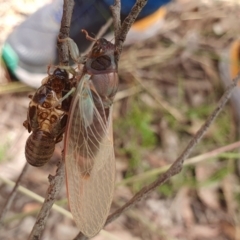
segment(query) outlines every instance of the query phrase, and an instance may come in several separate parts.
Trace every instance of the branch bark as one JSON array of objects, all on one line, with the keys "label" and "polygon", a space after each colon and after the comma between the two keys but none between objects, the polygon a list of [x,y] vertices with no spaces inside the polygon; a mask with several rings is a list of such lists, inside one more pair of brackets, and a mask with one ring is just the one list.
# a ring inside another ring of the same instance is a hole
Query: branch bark
[{"label": "branch bark", "polygon": [[121,25],[120,13],[121,9],[121,5],[120,0],[115,0],[115,2],[113,6],[111,6],[111,8],[113,16],[114,27],[115,35],[115,44],[116,52],[115,56],[116,62],[118,62],[123,48],[123,43],[125,42],[127,34],[139,14],[144,6],[145,6],[148,0],[137,0],[131,11],[128,16],[124,19],[123,23]]},{"label": "branch bark", "polygon": [[[74,5],[74,0],[64,0],[63,7],[63,17],[62,15],[61,25],[59,33],[58,39],[65,39],[69,37],[70,27]],[[69,53],[68,48],[67,41],[58,41],[57,47],[58,45],[58,50],[60,65],[63,65],[68,66],[69,62]]]},{"label": "branch bark", "polygon": [[[64,166],[64,158],[59,165],[55,176],[49,176],[49,180],[50,184],[46,195],[45,200],[40,211],[38,215],[34,226],[29,236],[29,240],[37,240],[41,238],[44,229],[46,224],[47,219],[53,204],[54,204],[55,200],[59,193],[63,185],[65,177]],[[74,4],[74,0],[64,0],[63,9],[63,15],[59,34],[58,39],[64,39],[69,37],[70,26],[72,15]],[[66,41],[58,41],[58,49],[59,53],[60,65],[69,66],[69,55],[68,46]]]},{"label": "branch bark", "polygon": [[65,177],[64,170],[64,161],[61,161],[59,165],[55,176],[49,176],[49,181],[50,183],[45,200],[40,211],[38,215],[34,226],[30,234],[29,239],[30,240],[40,240],[44,229],[46,224],[47,219],[51,209],[63,185]]}]

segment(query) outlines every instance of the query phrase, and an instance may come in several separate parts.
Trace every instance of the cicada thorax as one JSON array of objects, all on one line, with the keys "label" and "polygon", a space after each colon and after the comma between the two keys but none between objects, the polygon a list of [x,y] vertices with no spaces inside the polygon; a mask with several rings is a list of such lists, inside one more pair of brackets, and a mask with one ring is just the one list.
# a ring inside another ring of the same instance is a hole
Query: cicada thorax
[{"label": "cicada thorax", "polygon": [[88,55],[86,60],[85,67],[86,71],[90,74],[99,74],[115,72],[117,71],[117,65],[115,61],[115,55],[114,57],[115,51],[115,45],[103,38],[101,38],[95,41],[92,49]]},{"label": "cicada thorax", "polygon": [[68,87],[70,88],[68,81],[69,81],[67,71],[57,68],[52,75],[49,75],[49,77],[43,80],[43,84],[36,92],[33,96],[30,102],[28,111],[27,120],[24,125],[32,134],[28,137],[25,148],[25,154],[27,162],[30,164],[37,167],[43,166],[45,163],[49,161],[53,154],[55,148],[55,144],[61,141],[65,130],[67,119],[67,113],[70,104],[68,98],[62,102],[59,100],[64,96],[66,91],[69,91]]}]

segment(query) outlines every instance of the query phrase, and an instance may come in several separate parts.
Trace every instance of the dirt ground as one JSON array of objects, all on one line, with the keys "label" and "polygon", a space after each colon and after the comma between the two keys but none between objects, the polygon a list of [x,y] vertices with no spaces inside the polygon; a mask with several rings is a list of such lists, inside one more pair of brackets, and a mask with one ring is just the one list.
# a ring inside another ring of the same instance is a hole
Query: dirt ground
[{"label": "dirt ground", "polygon": [[[119,67],[120,85],[114,106],[113,119],[117,177],[112,211],[127,201],[139,190],[148,183],[152,182],[162,171],[164,167],[172,163],[181,153],[187,144],[215,107],[224,91],[224,84],[228,83],[228,50],[234,40],[239,38],[240,4],[236,1],[188,1],[178,0],[169,5],[164,25],[158,35],[146,41],[137,43],[125,48],[121,58]],[[239,213],[240,199],[239,176],[240,172],[239,155],[239,141],[238,109],[230,103],[225,108],[194,151],[191,157],[198,156],[198,159],[189,160],[180,174],[173,178],[106,227],[94,240],[113,239],[138,240],[240,240],[240,217]],[[29,100],[28,95],[35,91],[22,84],[11,81],[1,65],[0,76],[0,210],[4,205],[7,197],[11,191],[12,187],[8,180],[16,181],[25,163],[24,148],[28,133],[22,124],[26,117]],[[56,165],[61,159],[61,143],[56,148],[53,158],[47,165],[41,168],[30,167],[21,184],[25,188],[31,192],[18,192],[16,198],[7,214],[0,232],[0,240],[17,240],[27,239],[42,203],[35,199],[34,193],[44,197],[48,184],[48,175],[55,173]],[[44,1],[0,0],[1,27],[0,46],[15,26],[42,5]],[[78,232],[73,220],[55,210],[52,209],[42,239],[46,240],[51,239],[66,240],[74,238]],[[67,210],[66,189],[62,188],[58,204]],[[237,142],[234,147],[230,144]]]}]

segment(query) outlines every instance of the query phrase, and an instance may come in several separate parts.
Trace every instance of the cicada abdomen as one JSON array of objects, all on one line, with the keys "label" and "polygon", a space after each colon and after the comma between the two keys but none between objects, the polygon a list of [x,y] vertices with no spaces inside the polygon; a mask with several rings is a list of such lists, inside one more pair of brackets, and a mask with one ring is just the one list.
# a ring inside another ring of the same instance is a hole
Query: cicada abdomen
[{"label": "cicada abdomen", "polygon": [[67,119],[67,112],[70,104],[67,99],[60,103],[61,99],[65,93],[65,91],[69,91],[68,80],[68,73],[64,70],[57,68],[52,75],[50,75],[45,79],[43,80],[43,84],[36,92],[33,96],[30,102],[28,112],[27,119],[24,123],[24,125],[32,134],[28,137],[25,148],[25,154],[27,162],[30,164],[37,167],[43,166],[45,163],[49,161],[53,154],[55,148],[55,144],[62,140],[66,125]]},{"label": "cicada abdomen", "polygon": [[102,38],[96,41],[91,51],[87,57],[82,76],[79,81],[77,89],[71,105],[70,110],[64,144],[65,148],[64,150],[65,158],[68,196],[70,208],[74,219],[80,231],[87,237],[94,237],[103,227],[109,212],[113,196],[115,181],[115,161],[113,144],[111,107],[118,87],[118,83],[117,66],[114,59],[115,45]]},{"label": "cicada abdomen", "polygon": [[53,135],[51,135],[46,132],[39,130],[40,131],[35,131],[31,134],[27,140],[25,148],[25,153],[26,159],[30,165],[37,167],[40,167],[47,163],[52,156],[55,148],[56,141]]}]

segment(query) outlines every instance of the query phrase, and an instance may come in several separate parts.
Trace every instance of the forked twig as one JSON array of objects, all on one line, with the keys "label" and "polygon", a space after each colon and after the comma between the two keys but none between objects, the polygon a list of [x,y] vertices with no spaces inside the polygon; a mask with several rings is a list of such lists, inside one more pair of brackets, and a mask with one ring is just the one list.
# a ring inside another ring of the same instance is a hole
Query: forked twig
[{"label": "forked twig", "polygon": [[3,220],[6,214],[10,208],[14,199],[15,199],[17,192],[17,190],[20,184],[22,179],[26,173],[29,165],[27,164],[29,163],[26,163],[23,168],[22,171],[17,180],[14,187],[7,200],[6,203],[3,208],[0,215],[0,229],[3,225]]},{"label": "forked twig", "polygon": [[[63,185],[64,181],[65,174],[64,169],[64,161],[62,160],[57,169],[55,176],[49,176],[49,180],[50,184],[46,195],[45,200],[40,211],[38,215],[34,226],[29,237],[29,240],[35,240],[40,239],[44,229],[49,213]],[[74,4],[74,0],[64,0],[63,9],[63,18],[62,16],[61,26],[59,34],[58,39],[64,39],[69,37],[70,26],[72,15]],[[60,65],[64,65],[68,66],[69,62],[69,55],[68,46],[65,41],[58,41],[59,57],[60,61]]]},{"label": "forked twig", "polygon": [[120,0],[115,0],[115,2],[113,6],[111,6],[111,8],[113,16],[114,29],[115,33],[115,42],[116,52],[115,56],[116,62],[118,62],[123,48],[123,44],[125,41],[128,32],[138,16],[142,9],[146,4],[148,0],[137,0],[131,11],[128,16],[124,19],[123,23],[121,25],[120,13],[121,7]]}]

